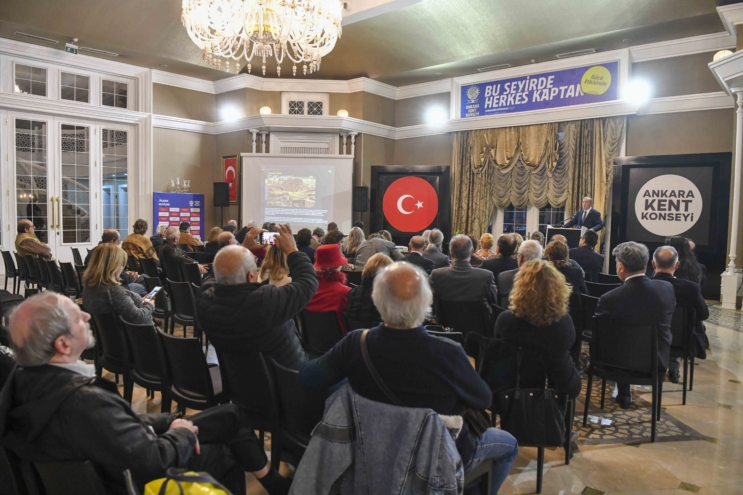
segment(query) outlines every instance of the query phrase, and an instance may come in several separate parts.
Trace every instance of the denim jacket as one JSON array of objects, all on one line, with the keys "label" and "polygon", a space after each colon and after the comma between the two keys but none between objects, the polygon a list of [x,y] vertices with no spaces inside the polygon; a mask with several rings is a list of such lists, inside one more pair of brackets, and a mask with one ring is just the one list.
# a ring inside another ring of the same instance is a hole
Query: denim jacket
[{"label": "denim jacket", "polygon": [[314,429],[310,443],[297,469],[289,495],[310,494],[318,495],[333,494],[345,494],[454,495],[463,493],[464,469],[451,434],[437,414],[430,409],[400,407],[367,400],[346,384],[327,399],[323,420]]}]

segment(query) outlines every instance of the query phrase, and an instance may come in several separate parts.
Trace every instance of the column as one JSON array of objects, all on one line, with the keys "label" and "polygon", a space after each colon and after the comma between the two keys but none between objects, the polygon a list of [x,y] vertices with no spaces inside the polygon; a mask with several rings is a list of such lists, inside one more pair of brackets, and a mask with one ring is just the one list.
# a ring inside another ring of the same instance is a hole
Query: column
[{"label": "column", "polygon": [[355,138],[357,135],[357,133],[352,133],[350,134],[351,138],[351,151],[350,155],[355,157]]},{"label": "column", "polygon": [[261,153],[266,153],[266,132],[261,132]]},{"label": "column", "polygon": [[343,135],[342,138],[343,138],[342,153],[340,154],[345,155],[346,155],[347,151],[347,135]]},{"label": "column", "polygon": [[721,293],[722,309],[736,309],[738,278],[735,272],[735,263],[737,247],[741,186],[741,176],[743,160],[743,88],[732,88],[737,100],[736,119],[736,141],[734,163],[734,171],[732,179],[734,187],[733,204],[732,210],[733,214],[730,234],[730,249],[728,270],[722,274]]},{"label": "column", "polygon": [[257,136],[258,132],[259,131],[255,130],[252,129],[248,132],[251,132],[252,136],[252,153],[256,153]]}]

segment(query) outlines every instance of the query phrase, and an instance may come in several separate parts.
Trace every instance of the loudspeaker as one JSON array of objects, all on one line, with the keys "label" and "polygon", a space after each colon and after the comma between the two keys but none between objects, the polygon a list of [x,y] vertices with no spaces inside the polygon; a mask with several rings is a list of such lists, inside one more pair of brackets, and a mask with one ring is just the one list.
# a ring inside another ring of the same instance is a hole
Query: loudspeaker
[{"label": "loudspeaker", "polygon": [[353,212],[366,212],[368,208],[369,192],[369,188],[361,186],[354,186],[353,189],[353,198],[352,202]]},{"label": "loudspeaker", "polygon": [[230,193],[229,188],[229,183],[225,182],[214,182],[213,185],[213,207],[228,207],[230,204],[229,197]]}]

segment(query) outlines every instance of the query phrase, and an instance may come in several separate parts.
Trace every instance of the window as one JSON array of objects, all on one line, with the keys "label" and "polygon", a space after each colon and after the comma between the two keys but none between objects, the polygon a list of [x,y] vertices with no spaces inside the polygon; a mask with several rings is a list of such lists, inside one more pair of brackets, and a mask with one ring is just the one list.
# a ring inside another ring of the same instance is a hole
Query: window
[{"label": "window", "polygon": [[86,76],[77,75],[69,73],[61,72],[61,99],[80,102],[89,103],[89,90],[90,78]]},{"label": "window", "polygon": [[518,208],[511,205],[504,209],[503,229],[503,233],[517,233],[526,239],[527,231],[527,207]]},{"label": "window", "polygon": [[317,101],[307,101],[307,115],[319,116],[323,116],[323,102]]},{"label": "window", "polygon": [[305,101],[291,100],[289,103],[289,115],[300,115],[323,116],[323,110],[324,102],[320,101]]},{"label": "window", "polygon": [[14,92],[19,93],[47,97],[47,73],[46,69],[17,64],[15,67],[15,85]]},{"label": "window", "polygon": [[329,102],[329,93],[290,92],[282,92],[281,97],[281,113],[285,115],[323,116],[328,114]]},{"label": "window", "polygon": [[62,185],[60,209],[61,216],[62,242],[67,243],[79,243],[90,242],[90,127],[61,124],[61,137]]},{"label": "window", "polygon": [[102,129],[102,158],[103,188],[102,193],[103,229],[115,229],[119,231],[123,240],[128,234],[128,181],[127,177],[128,163],[128,135],[127,131],[107,129]]},{"label": "window", "polygon": [[305,101],[289,101],[289,115],[305,115]]},{"label": "window", "polygon": [[548,205],[539,209],[539,222],[538,229],[542,234],[546,235],[547,225],[554,225],[563,222],[564,218],[564,207],[558,208]]},{"label": "window", "polygon": [[128,84],[125,83],[107,80],[102,80],[102,105],[121,108],[128,108]]},{"label": "window", "polygon": [[15,122],[15,143],[17,211],[17,220],[30,219],[34,226],[37,237],[43,242],[48,242],[47,206],[48,202],[47,165],[47,122],[18,119]]}]

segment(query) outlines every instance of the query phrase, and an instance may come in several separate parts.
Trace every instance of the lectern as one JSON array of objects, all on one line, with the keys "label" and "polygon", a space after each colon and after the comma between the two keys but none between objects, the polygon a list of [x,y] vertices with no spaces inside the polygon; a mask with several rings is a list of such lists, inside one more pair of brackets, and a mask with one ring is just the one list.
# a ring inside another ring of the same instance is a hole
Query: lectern
[{"label": "lectern", "polygon": [[581,229],[569,228],[560,228],[548,226],[546,236],[546,243],[549,243],[552,237],[556,235],[563,235],[567,240],[569,248],[574,248],[579,246],[581,235]]}]

